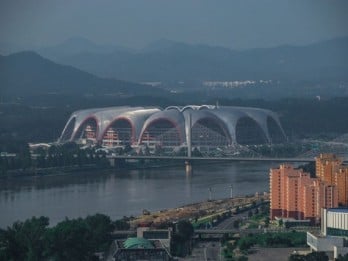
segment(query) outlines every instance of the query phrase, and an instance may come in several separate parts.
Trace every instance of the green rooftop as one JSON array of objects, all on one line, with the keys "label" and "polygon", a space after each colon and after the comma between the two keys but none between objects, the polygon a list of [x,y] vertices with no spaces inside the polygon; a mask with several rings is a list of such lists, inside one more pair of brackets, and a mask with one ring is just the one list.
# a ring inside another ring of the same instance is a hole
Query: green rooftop
[{"label": "green rooftop", "polygon": [[128,238],[123,244],[124,248],[129,249],[135,249],[139,248],[148,249],[154,249],[154,245],[148,240],[144,238],[130,237],[132,238]]}]

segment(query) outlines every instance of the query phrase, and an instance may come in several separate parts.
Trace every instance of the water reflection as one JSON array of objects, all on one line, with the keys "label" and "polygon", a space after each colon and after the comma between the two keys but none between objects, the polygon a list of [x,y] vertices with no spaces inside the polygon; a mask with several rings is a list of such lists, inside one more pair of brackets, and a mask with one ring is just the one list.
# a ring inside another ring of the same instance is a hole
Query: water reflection
[{"label": "water reflection", "polygon": [[139,215],[144,208],[153,211],[200,201],[208,199],[208,188],[212,187],[212,198],[225,198],[230,196],[230,185],[233,184],[233,195],[239,195],[252,194],[269,190],[268,171],[272,164],[268,163],[235,163],[231,164],[225,164],[194,166],[192,173],[186,173],[184,166],[161,169],[102,171],[78,173],[73,174],[42,177],[29,177],[0,180],[0,227],[8,226],[16,220],[23,220],[34,215],[42,215],[50,217],[52,225],[67,217],[73,218],[98,212],[108,214],[114,219],[120,218],[125,215]]}]

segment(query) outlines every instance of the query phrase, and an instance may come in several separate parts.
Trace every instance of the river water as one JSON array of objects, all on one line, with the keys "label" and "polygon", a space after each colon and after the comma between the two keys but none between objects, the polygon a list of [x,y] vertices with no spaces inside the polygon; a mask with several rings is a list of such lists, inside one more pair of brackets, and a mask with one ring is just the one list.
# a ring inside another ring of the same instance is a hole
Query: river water
[{"label": "river water", "polygon": [[209,196],[209,188],[211,188],[211,195],[213,199],[230,197],[230,186],[232,185],[234,195],[245,195],[260,192],[269,191],[269,167],[278,167],[278,163],[253,162],[234,162],[211,165],[194,165],[192,174],[186,174],[184,166],[139,170],[127,170],[99,171],[40,177],[24,177],[0,180],[0,228],[4,228],[18,220],[22,221],[33,216],[49,216],[50,224],[54,225],[66,217],[70,218],[83,217],[97,213],[102,213],[110,216],[113,220],[132,215],[137,216],[145,209],[152,211],[180,206],[186,204],[207,200]]}]

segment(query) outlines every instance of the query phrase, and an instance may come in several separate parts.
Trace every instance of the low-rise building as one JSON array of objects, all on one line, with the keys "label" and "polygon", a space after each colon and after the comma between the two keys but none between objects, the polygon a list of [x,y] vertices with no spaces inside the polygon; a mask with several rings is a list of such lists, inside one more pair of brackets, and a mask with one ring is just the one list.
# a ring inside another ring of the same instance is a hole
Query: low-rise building
[{"label": "low-rise building", "polygon": [[128,238],[125,240],[114,240],[109,250],[106,260],[109,261],[129,261],[146,260],[163,261],[167,261],[172,260],[170,253],[170,242],[172,234],[172,229],[152,229],[148,227],[139,227],[137,230],[137,236]]},{"label": "low-rise building", "polygon": [[112,250],[113,250],[111,254],[107,260],[118,261],[136,261],[140,260],[167,261],[172,260],[171,256],[164,246],[162,245],[160,240],[150,240],[143,238],[132,237],[125,240],[117,240],[113,242]]},{"label": "low-rise building", "polygon": [[348,253],[348,208],[334,208],[332,209],[322,209],[321,214],[321,230],[319,234],[307,232],[307,243],[310,247],[312,251],[323,251],[327,253],[334,258],[336,258],[340,255],[344,255]]}]

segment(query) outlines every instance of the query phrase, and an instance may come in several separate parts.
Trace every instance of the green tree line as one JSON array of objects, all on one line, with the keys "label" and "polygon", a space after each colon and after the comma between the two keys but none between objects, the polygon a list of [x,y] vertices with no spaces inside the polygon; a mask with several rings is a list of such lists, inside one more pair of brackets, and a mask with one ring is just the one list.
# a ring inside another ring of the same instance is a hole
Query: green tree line
[{"label": "green tree line", "polygon": [[14,261],[25,260],[30,261],[51,260],[60,261],[91,260],[97,260],[94,253],[108,250],[112,239],[110,234],[116,229],[129,229],[129,224],[123,220],[112,222],[109,216],[101,214],[96,214],[85,218],[71,219],[66,219],[55,226],[49,228],[49,219],[46,217],[34,217],[23,222],[16,222],[11,226],[6,229],[0,229],[0,261]]},{"label": "green tree line", "polygon": [[1,139],[0,151],[6,152],[12,154],[11,156],[4,156],[0,157],[0,174],[5,175],[8,170],[16,170],[21,169],[23,170],[30,169],[35,172],[36,169],[41,168],[76,166],[82,166],[91,164],[103,167],[110,166],[104,151],[97,151],[92,148],[81,149],[80,146],[75,143],[71,142],[59,145],[53,145],[46,150],[40,147],[34,151],[35,159],[32,159],[28,144],[26,142],[13,139]]},{"label": "green tree line", "polygon": [[[329,135],[336,135],[343,134],[348,132],[348,122],[343,120],[346,116],[348,109],[348,97],[325,99],[319,100],[315,98],[287,98],[275,100],[251,99],[230,99],[215,97],[199,97],[199,95],[188,95],[184,93],[161,98],[155,97],[134,96],[115,99],[102,98],[96,98],[85,100],[69,100],[69,105],[65,104],[66,99],[60,100],[56,98],[38,106],[31,106],[28,104],[0,104],[0,136],[9,135],[15,138],[19,137],[29,142],[50,142],[58,139],[70,114],[74,111],[81,109],[95,107],[120,106],[160,106],[164,108],[171,105],[202,104],[215,104],[218,99],[220,106],[242,106],[263,108],[272,110],[278,114],[283,127],[286,133],[290,138],[301,138],[311,136],[322,138],[333,138]],[[40,101],[33,101],[33,104],[38,104]]]}]

